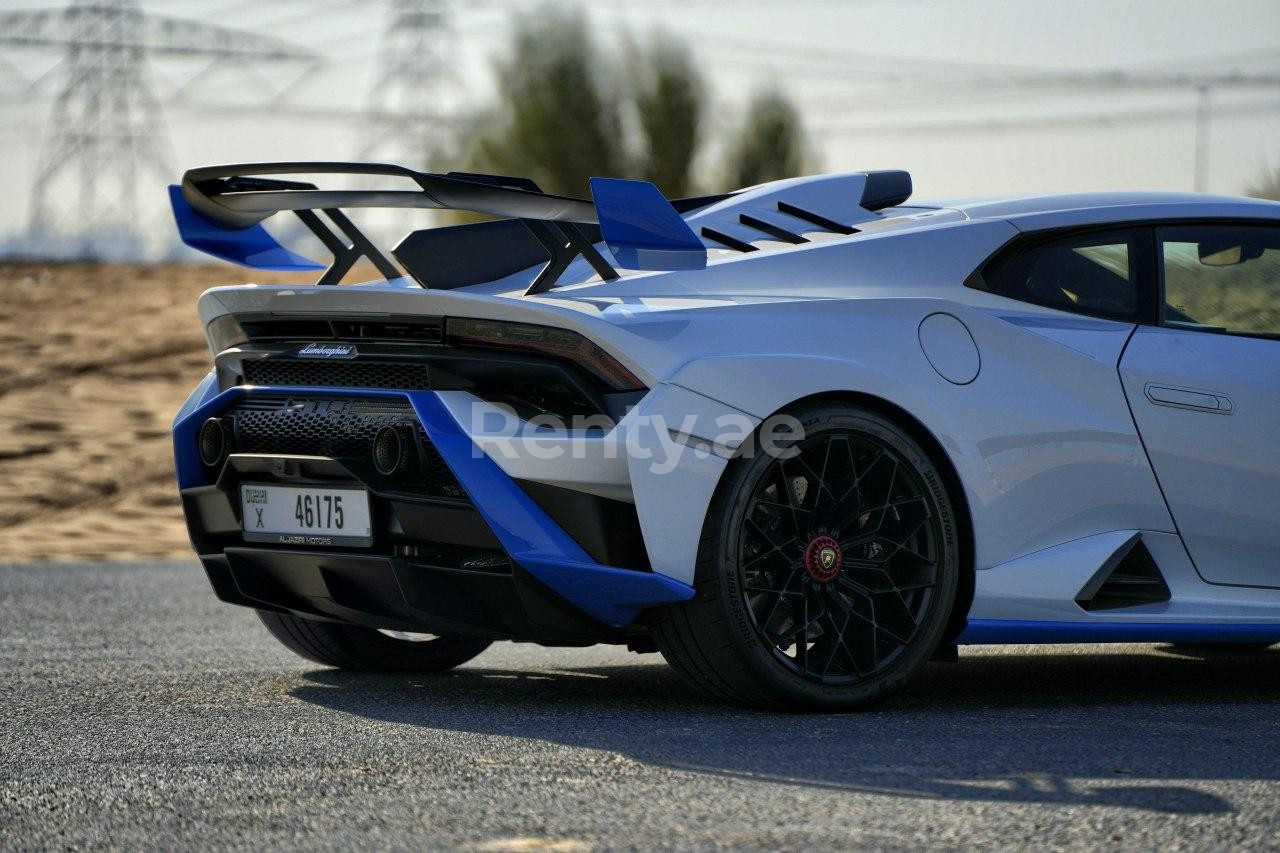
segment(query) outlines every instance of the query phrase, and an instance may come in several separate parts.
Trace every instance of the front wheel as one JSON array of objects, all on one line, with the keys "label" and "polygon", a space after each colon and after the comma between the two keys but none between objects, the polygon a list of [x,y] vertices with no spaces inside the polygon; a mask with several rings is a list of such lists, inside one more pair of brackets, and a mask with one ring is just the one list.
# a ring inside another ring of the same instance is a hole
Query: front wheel
[{"label": "front wheel", "polygon": [[491,643],[486,639],[454,635],[407,635],[361,627],[305,619],[286,614],[257,610],[259,618],[270,633],[285,646],[301,657],[326,666],[356,671],[429,673],[446,671],[469,661],[485,650]]},{"label": "front wheel", "polygon": [[857,407],[821,405],[791,412],[804,428],[802,434],[778,445],[782,452],[732,460],[714,497],[704,527],[691,601],[666,607],[655,615],[653,632],[666,659],[704,693],[736,704],[773,709],[846,710],[871,705],[901,687],[929,661],[948,627],[961,565],[956,512],[938,468],[916,441],[896,423],[875,412]]}]

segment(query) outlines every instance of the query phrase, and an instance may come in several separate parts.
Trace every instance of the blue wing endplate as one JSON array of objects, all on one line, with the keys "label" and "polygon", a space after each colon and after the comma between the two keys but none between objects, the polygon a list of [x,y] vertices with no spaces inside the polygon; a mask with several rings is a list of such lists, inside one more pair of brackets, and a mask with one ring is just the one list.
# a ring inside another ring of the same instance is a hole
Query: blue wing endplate
[{"label": "blue wing endplate", "polygon": [[325,269],[324,265],[293,252],[281,245],[260,223],[244,228],[229,228],[210,221],[194,209],[185,199],[179,186],[170,185],[169,195],[179,233],[185,245],[219,258],[256,269],[292,271]]},{"label": "blue wing endplate", "polygon": [[692,229],[655,186],[649,182],[606,178],[590,178],[590,185],[604,239],[619,265],[627,269],[644,270],[680,270],[705,268],[707,261],[706,247]]}]

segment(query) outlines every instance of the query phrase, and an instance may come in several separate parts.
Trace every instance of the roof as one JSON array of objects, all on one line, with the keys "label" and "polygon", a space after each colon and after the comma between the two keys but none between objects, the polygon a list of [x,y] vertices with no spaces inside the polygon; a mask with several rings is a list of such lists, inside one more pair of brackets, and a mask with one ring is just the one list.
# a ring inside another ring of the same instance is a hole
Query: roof
[{"label": "roof", "polygon": [[1226,217],[1230,216],[1280,218],[1280,202],[1266,200],[1192,193],[1131,191],[1036,195],[938,200],[923,203],[960,210],[971,219],[1007,218],[1017,224],[1058,225],[1085,223],[1090,221],[1109,222],[1148,218],[1179,218],[1201,216]]}]

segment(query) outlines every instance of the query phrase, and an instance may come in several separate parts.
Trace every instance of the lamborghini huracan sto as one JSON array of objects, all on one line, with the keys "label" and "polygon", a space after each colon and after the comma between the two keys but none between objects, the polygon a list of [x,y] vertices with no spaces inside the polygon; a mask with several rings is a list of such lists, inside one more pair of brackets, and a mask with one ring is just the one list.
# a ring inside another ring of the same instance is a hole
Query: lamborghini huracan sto
[{"label": "lamborghini huracan sto", "polygon": [[[907,172],[866,172],[784,180],[709,197],[669,200],[648,182],[592,178],[590,199],[545,194],[528,179],[350,163],[269,163],[193,168],[170,193],[182,240],[217,257],[260,269],[315,270],[314,285],[235,285],[207,291],[198,304],[214,366],[175,417],[177,474],[191,539],[219,599],[255,609],[270,632],[293,651],[323,665],[367,670],[442,671],[470,660],[496,639],[565,647],[607,642],[660,653],[691,683],[714,698],[760,708],[838,710],[872,704],[965,644],[1113,642],[1267,646],[1280,636],[1280,203],[1198,195],[1111,193],[914,202]],[[487,219],[413,231],[386,251],[351,219],[370,207],[469,211]],[[276,240],[262,222],[291,211],[331,259],[322,264]],[[323,189],[334,175],[378,189]]]}]

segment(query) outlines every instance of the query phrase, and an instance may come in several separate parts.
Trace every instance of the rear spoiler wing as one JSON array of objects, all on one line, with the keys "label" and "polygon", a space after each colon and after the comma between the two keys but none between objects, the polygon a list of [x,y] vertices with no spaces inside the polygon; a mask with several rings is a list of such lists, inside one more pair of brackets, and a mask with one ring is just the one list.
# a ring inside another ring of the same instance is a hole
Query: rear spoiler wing
[{"label": "rear spoiler wing", "polygon": [[[629,269],[694,269],[706,266],[706,247],[680,215],[680,207],[687,211],[728,196],[670,202],[649,182],[599,178],[591,179],[593,201],[545,193],[528,179],[466,173],[430,174],[391,164],[333,162],[281,162],[209,166],[187,170],[179,185],[170,186],[170,198],[180,235],[185,244],[220,258],[254,268],[284,270],[323,270],[319,284],[337,284],[358,260],[365,257],[389,280],[403,274],[341,211],[353,208],[459,209],[504,218],[497,221],[414,231],[391,252],[423,287],[455,287],[498,278],[546,262],[525,293],[549,290],[572,261],[582,256],[603,279],[617,279],[618,273],[593,245],[602,238],[619,265]],[[261,222],[282,211],[292,211],[334,256],[328,267],[288,250],[266,231]],[[269,177],[288,174],[389,176],[409,180],[417,189],[327,190],[305,182]],[[479,253],[479,270],[470,262]]]}]

